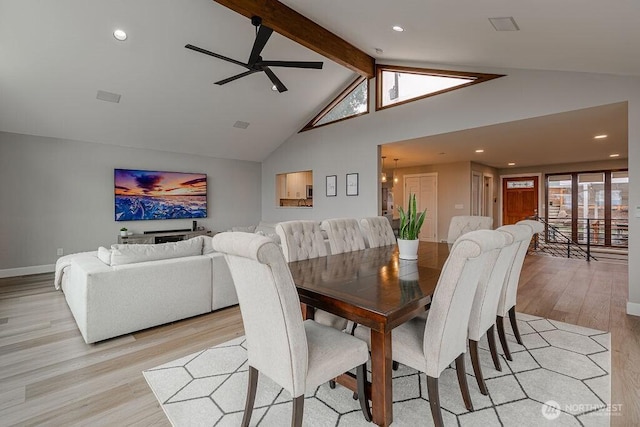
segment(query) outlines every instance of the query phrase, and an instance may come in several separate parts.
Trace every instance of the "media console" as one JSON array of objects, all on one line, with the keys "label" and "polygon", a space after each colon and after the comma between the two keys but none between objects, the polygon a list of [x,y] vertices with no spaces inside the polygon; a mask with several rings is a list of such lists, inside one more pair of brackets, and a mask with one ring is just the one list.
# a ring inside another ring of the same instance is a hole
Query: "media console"
[{"label": "media console", "polygon": [[183,231],[177,230],[172,231],[156,232],[146,232],[143,234],[134,234],[127,236],[118,236],[118,244],[152,244],[172,242],[186,240],[201,235],[210,235],[213,233],[209,230],[201,230],[193,231],[187,230]]}]

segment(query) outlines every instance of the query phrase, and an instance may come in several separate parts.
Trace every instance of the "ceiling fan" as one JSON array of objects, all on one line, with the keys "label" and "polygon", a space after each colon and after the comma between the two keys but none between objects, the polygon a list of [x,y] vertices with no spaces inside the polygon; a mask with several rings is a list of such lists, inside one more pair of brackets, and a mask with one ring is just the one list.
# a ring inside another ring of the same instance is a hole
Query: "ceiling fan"
[{"label": "ceiling fan", "polygon": [[288,61],[265,61],[260,55],[273,31],[271,28],[262,25],[262,19],[257,16],[253,16],[250,21],[256,28],[256,36],[248,62],[246,64],[236,60],[209,51],[190,44],[185,45],[185,48],[208,55],[242,66],[249,70],[228,78],[215,82],[218,85],[223,85],[249,75],[259,72],[264,72],[268,77],[280,93],[287,91],[286,87],[278,78],[269,67],[286,67],[293,68],[322,69],[324,63],[320,62]]}]

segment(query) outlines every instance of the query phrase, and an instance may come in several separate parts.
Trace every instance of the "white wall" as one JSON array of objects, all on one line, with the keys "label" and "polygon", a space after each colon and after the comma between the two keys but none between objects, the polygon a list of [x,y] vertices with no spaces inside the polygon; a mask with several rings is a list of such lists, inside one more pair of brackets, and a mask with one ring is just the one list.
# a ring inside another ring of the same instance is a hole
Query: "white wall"
[{"label": "white wall", "polygon": [[[640,78],[634,77],[581,73],[523,70],[484,69],[479,71],[503,74],[508,76],[481,84],[377,112],[372,105],[370,114],[292,136],[263,162],[262,215],[264,219],[278,219],[299,218],[320,219],[328,217],[351,216],[358,217],[376,215],[378,211],[377,191],[378,145],[408,139],[496,124],[613,103],[629,101],[629,143],[630,207],[640,206],[640,192],[633,186],[640,178]],[[314,171],[314,208],[305,210],[285,210],[277,208],[274,203],[275,175],[283,172],[309,169]],[[629,264],[630,310],[640,312],[640,226],[638,217],[630,219]],[[345,173],[360,172],[360,197],[348,197],[344,195]],[[324,175],[338,174],[339,196],[332,198],[324,198]],[[432,63],[421,66],[437,68]]]},{"label": "white wall", "polygon": [[96,250],[99,245],[108,246],[117,241],[118,230],[125,225],[132,232],[191,228],[191,220],[168,220],[116,222],[114,218],[114,168],[123,168],[206,173],[208,177],[208,218],[198,219],[198,224],[212,230],[225,230],[233,225],[258,223],[260,217],[261,163],[238,161],[149,150],[133,149],[114,146],[0,132],[0,277],[44,271],[50,271],[57,258],[55,249],[63,248],[65,254],[84,251]]}]

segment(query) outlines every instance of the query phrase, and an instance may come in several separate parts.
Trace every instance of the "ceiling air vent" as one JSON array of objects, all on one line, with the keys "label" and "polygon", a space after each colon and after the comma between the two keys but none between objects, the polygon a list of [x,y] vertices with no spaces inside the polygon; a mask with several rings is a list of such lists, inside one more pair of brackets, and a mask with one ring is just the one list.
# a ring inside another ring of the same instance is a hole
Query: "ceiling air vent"
[{"label": "ceiling air vent", "polygon": [[496,17],[492,18],[489,18],[489,20],[497,32],[498,31],[519,31],[519,28],[513,17]]},{"label": "ceiling air vent", "polygon": [[236,121],[233,126],[235,128],[243,129],[247,129],[250,124],[250,123],[242,121]]},{"label": "ceiling air vent", "polygon": [[97,96],[96,98],[103,101],[115,103],[119,103],[121,96],[120,94],[113,93],[100,90],[97,91]]}]

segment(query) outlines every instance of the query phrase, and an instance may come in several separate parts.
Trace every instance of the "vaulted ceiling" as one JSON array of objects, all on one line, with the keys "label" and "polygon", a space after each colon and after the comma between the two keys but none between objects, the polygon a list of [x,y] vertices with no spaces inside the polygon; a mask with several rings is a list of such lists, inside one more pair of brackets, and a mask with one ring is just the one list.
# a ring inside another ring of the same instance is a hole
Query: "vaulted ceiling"
[{"label": "vaulted ceiling", "polygon": [[[256,32],[249,19],[211,0],[108,0],[0,0],[0,131],[4,131],[216,157],[260,161],[305,124],[355,76],[353,71],[275,32],[262,52],[265,59],[308,61],[325,61],[323,70],[276,69],[276,73],[290,90],[282,94],[271,90],[271,81],[261,72],[220,87],[212,83],[243,71],[242,67],[185,49],[183,45],[190,43],[243,62],[248,59]],[[638,2],[604,2],[593,0],[574,2],[507,0],[449,2],[444,0],[391,2],[386,0],[282,0],[283,3],[382,62],[426,62],[445,66],[509,67],[640,75],[640,11]],[[495,32],[487,18],[513,16],[520,27],[520,32]],[[98,90],[121,94],[120,104],[95,99]],[[116,41],[111,32],[116,28],[126,29],[129,38],[124,42]],[[250,123],[246,130],[233,127],[237,120]],[[394,24],[405,27],[401,34],[391,29]]]}]

